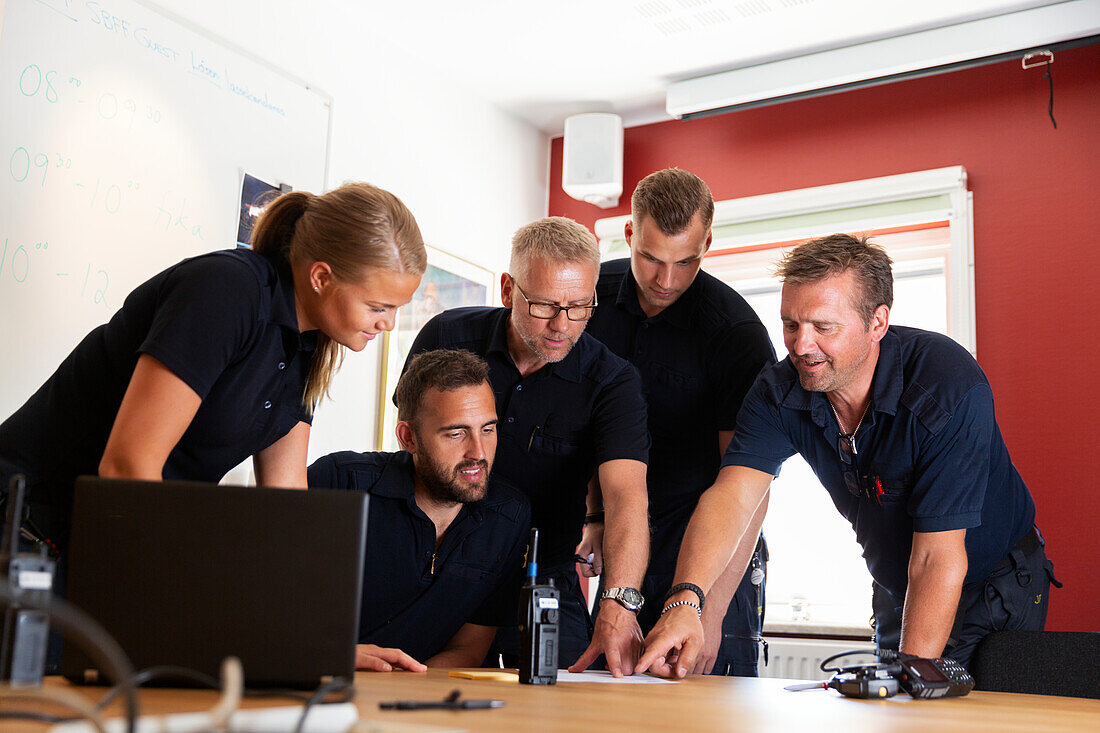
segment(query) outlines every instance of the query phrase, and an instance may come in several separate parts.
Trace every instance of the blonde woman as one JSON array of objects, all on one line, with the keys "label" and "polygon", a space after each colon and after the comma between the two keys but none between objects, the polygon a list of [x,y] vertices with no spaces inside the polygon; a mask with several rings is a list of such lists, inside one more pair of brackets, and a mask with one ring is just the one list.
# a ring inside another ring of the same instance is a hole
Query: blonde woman
[{"label": "blonde woman", "polygon": [[326,394],[345,347],[359,352],[379,333],[393,328],[396,309],[410,300],[427,265],[424,245],[414,217],[396,196],[368,184],[355,182],[319,196],[303,192],[285,194],[272,203],[255,226],[252,248],[215,252],[184,260],[137,287],[109,322],[91,331],[28,402],[0,425],[0,474],[5,480],[16,471],[28,475],[30,514],[26,527],[62,555],[66,546],[74,477],[82,474],[149,479],[183,479],[215,482],[248,456],[252,456],[259,485],[306,488],[306,454],[313,407]]}]

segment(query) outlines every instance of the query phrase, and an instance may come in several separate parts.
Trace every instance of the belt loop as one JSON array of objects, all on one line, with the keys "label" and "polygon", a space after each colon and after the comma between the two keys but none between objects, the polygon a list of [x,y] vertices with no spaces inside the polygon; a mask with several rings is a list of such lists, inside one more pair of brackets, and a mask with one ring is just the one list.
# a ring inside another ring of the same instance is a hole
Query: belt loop
[{"label": "belt loop", "polygon": [[1015,569],[1015,573],[1018,584],[1022,587],[1027,587],[1032,582],[1032,572],[1022,565],[1025,558],[1024,553],[1018,548],[1011,551],[1009,556]]}]

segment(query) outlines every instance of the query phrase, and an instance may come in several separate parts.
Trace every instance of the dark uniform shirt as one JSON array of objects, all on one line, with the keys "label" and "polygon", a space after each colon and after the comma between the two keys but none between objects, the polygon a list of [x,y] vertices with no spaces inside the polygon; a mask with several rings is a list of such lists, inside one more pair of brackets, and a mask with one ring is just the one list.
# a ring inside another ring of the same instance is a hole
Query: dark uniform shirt
[{"label": "dark uniform shirt", "polygon": [[211,253],[179,262],[136,288],[109,322],[89,333],[43,385],[18,411],[0,425],[0,458],[46,485],[49,496],[36,498],[64,507],[71,496],[75,476],[96,473],[111,429],[140,354],[148,354],[160,361],[203,399],[200,408],[164,465],[163,478],[217,482],[232,467],[286,435],[298,422],[311,420],[302,400],[316,339],[315,332],[299,334],[291,273],[286,261],[269,259],[250,250],[239,249]]},{"label": "dark uniform shirt", "polygon": [[523,379],[509,354],[507,340],[508,308],[454,308],[435,317],[422,328],[409,355],[437,348],[465,349],[487,359],[499,420],[495,471],[521,490],[530,498],[533,524],[540,529],[540,564],[547,568],[573,563],[574,549],[580,540],[588,482],[600,464],[617,458],[647,462],[649,446],[645,407],[637,371],[588,334],[582,334],[564,360],[547,364]]},{"label": "dark uniform shirt", "polygon": [[639,305],[636,284],[627,259],[603,263],[597,289],[599,305],[587,331],[637,368],[643,383],[652,442],[647,477],[650,513],[653,530],[650,572],[673,572],[685,528],[700,495],[713,484],[720,467],[718,431],[733,429],[743,399],[760,370],[776,361],[768,333],[751,307],[740,295],[712,276],[700,270],[692,285],[675,302],[650,319]]},{"label": "dark uniform shirt", "polygon": [[421,662],[441,651],[465,623],[500,627],[516,623],[523,560],[530,524],[530,506],[522,494],[492,474],[486,499],[462,507],[436,548],[436,527],[414,501],[414,467],[411,455],[404,451],[395,453],[366,453],[340,452],[320,458],[308,469],[309,487],[369,492],[370,496],[359,641],[403,650]]},{"label": "dark uniform shirt", "polygon": [[986,377],[969,352],[944,335],[892,325],[882,341],[873,379],[870,407],[856,436],[857,453],[849,470],[839,447],[840,428],[824,394],[804,390],[789,357],[763,373],[747,396],[723,465],[741,465],[776,475],[783,460],[796,452],[806,459],[840,511],[852,524],[872,577],[899,600],[905,593],[913,533],[966,529],[967,583],[983,580],[1033,526],[1036,506],[1011,460],[995,419],[992,393]]}]

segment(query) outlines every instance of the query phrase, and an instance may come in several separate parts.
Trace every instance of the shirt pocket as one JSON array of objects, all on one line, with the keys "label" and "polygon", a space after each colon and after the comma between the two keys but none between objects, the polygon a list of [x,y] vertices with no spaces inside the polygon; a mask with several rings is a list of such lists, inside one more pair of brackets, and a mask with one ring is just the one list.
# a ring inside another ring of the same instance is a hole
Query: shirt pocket
[{"label": "shirt pocket", "polygon": [[536,430],[531,440],[531,453],[562,457],[570,457],[578,454],[584,449],[585,431],[570,430],[549,425],[547,427]]},{"label": "shirt pocket", "polygon": [[445,566],[445,574],[453,578],[458,578],[463,581],[483,585],[488,585],[498,580],[498,574],[494,565],[455,561],[450,561]]},{"label": "shirt pocket", "polygon": [[663,390],[667,390],[676,393],[697,393],[703,384],[701,379],[676,370],[662,364],[656,363],[654,369],[656,387]]},{"label": "shirt pocket", "polygon": [[907,466],[902,466],[887,464],[874,464],[870,480],[876,491],[881,487],[881,492],[878,496],[883,504],[891,504],[906,501],[911,494],[913,485],[912,470]]}]

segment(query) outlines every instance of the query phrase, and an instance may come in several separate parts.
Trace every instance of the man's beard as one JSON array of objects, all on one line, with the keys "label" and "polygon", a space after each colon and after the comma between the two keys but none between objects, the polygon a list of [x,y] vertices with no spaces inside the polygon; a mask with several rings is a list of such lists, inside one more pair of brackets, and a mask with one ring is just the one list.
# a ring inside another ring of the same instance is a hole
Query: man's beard
[{"label": "man's beard", "polygon": [[[465,461],[452,468],[442,465],[426,455],[422,455],[417,467],[418,475],[433,500],[448,503],[469,503],[483,500],[486,494],[490,467],[488,461]],[[480,466],[483,470],[484,481],[474,485],[463,478],[459,471]]]},{"label": "man's beard", "polygon": [[566,357],[576,343],[577,338],[561,333],[561,337],[569,342],[569,347],[562,353],[551,353],[544,350],[540,337],[529,334],[521,329],[517,329],[521,339],[534,354],[541,360],[545,362],[552,363],[560,362]]}]

